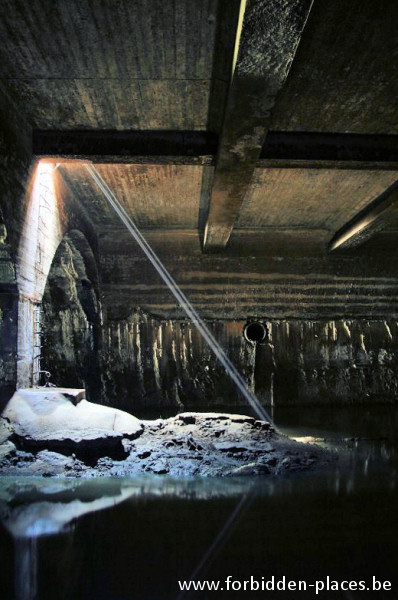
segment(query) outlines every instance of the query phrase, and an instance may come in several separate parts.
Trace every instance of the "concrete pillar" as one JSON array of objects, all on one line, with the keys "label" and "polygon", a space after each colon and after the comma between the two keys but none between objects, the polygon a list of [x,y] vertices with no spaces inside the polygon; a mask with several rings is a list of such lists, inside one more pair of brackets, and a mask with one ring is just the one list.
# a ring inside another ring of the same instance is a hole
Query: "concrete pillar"
[{"label": "concrete pillar", "polygon": [[30,195],[28,199],[27,206],[18,254],[17,273],[17,280],[19,292],[18,313],[18,334],[17,387],[30,387],[39,383],[40,358],[40,312],[41,302],[50,268],[56,251],[64,235],[55,189],[53,175],[55,164],[39,162],[34,172]]},{"label": "concrete pillar", "polygon": [[18,347],[17,370],[17,388],[31,387],[39,384],[40,358],[41,347],[40,340],[40,319],[41,307],[39,303],[34,302],[27,298],[20,297],[18,303]]}]

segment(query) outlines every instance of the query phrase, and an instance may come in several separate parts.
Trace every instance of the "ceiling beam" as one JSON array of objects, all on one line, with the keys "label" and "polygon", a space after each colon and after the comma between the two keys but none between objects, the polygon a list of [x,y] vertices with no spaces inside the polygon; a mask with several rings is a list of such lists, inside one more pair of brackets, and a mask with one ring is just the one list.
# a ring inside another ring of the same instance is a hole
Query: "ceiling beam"
[{"label": "ceiling beam", "polygon": [[272,109],[275,105],[277,96],[286,80],[314,0],[242,0],[240,17],[237,30],[232,80],[228,96],[221,138],[216,161],[216,167],[204,237],[204,250],[211,251],[223,249],[229,240],[235,221],[247,191],[269,127]]},{"label": "ceiling beam", "polygon": [[354,247],[359,245],[387,226],[392,215],[398,209],[398,181],[389,187],[379,196],[344,225],[333,237],[329,243],[327,248],[328,252],[332,252],[338,249],[345,249]]},{"label": "ceiling beam", "polygon": [[154,162],[160,157],[177,157],[189,160],[217,154],[218,136],[214,133],[206,131],[166,130],[129,130],[125,131],[107,130],[37,130],[32,130],[32,153],[37,156],[85,156],[117,156],[119,161],[127,161],[136,157],[152,156]]},{"label": "ceiling beam", "polygon": [[345,161],[360,162],[398,162],[398,135],[362,134],[319,132],[303,132],[269,131],[261,151],[260,159],[311,160]]}]

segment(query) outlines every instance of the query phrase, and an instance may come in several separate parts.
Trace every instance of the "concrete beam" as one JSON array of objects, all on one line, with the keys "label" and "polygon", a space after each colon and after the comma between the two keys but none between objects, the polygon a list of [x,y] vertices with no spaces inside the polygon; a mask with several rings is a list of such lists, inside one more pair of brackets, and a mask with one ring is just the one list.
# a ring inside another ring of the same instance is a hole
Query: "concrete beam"
[{"label": "concrete beam", "polygon": [[286,80],[313,2],[312,0],[242,0],[241,13],[237,30],[236,43],[232,80],[228,97],[221,139],[216,162],[216,168],[204,238],[204,250],[219,250],[226,246],[252,177],[256,162],[260,155],[269,126],[272,110],[275,105],[277,96]]},{"label": "concrete beam", "polygon": [[385,228],[389,221],[393,213],[397,211],[398,205],[398,181],[386,189],[385,191],[355,216],[337,232],[328,244],[328,251],[332,252],[338,249],[346,249],[358,246],[378,232]]},{"label": "concrete beam", "polygon": [[398,135],[363,134],[311,132],[299,132],[269,131],[261,152],[260,159],[265,159],[337,161],[366,162],[365,163],[382,162],[389,163],[398,161]]},{"label": "concrete beam", "polygon": [[214,133],[206,131],[148,130],[131,130],[125,131],[103,130],[32,130],[32,151],[35,156],[53,156],[74,157],[78,156],[91,157],[117,156],[119,160],[131,160],[135,157],[151,156],[152,160],[156,162],[156,157],[176,157],[192,159],[204,156],[211,156],[217,152],[218,136]]}]

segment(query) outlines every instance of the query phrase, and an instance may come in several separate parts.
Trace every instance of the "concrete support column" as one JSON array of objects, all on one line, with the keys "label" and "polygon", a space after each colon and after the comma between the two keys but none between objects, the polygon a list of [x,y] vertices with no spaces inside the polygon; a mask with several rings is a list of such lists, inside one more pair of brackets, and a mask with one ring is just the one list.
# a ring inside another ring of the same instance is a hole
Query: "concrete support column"
[{"label": "concrete support column", "polygon": [[27,298],[20,297],[18,304],[18,348],[17,371],[17,388],[31,387],[39,384],[40,358],[41,347],[40,340],[40,318],[41,308],[39,304]]},{"label": "concrete support column", "polygon": [[39,384],[41,342],[40,337],[40,324],[41,302],[50,268],[57,248],[64,234],[53,177],[55,165],[44,162],[39,162],[34,170],[27,203],[27,208],[19,247],[17,267],[17,281],[19,290],[18,319],[17,387],[30,387]]}]

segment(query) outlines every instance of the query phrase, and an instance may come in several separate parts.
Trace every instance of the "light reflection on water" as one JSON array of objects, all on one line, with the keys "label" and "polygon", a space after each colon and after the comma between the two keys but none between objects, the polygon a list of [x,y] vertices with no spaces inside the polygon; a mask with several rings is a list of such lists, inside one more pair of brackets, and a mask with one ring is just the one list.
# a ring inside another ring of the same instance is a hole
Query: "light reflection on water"
[{"label": "light reflection on water", "polygon": [[[397,524],[394,516],[398,498],[396,483],[398,448],[396,437],[396,410],[382,408],[368,412],[325,410],[305,416],[305,411],[291,410],[280,414],[279,427],[294,437],[311,436],[326,438],[328,446],[335,448],[339,456],[328,471],[295,474],[284,478],[175,480],[159,476],[144,476],[135,478],[86,480],[2,477],[0,481],[0,506],[3,530],[0,540],[1,555],[7,557],[0,578],[1,600],[51,600],[56,598],[93,600],[161,599],[178,597],[177,580],[190,577],[194,572],[198,578],[218,578],[233,573],[236,578],[284,574],[294,578],[320,578],[327,573],[338,578],[363,579],[369,572],[381,578],[394,580],[398,555]],[[238,518],[230,517],[243,500],[246,508]],[[337,592],[332,598],[347,598]],[[363,592],[361,598],[374,597]]]},{"label": "light reflection on water", "polygon": [[15,538],[14,545],[14,570],[15,596],[16,600],[32,600],[36,598],[37,594],[38,557],[38,541],[36,536],[30,537],[25,536]]}]

